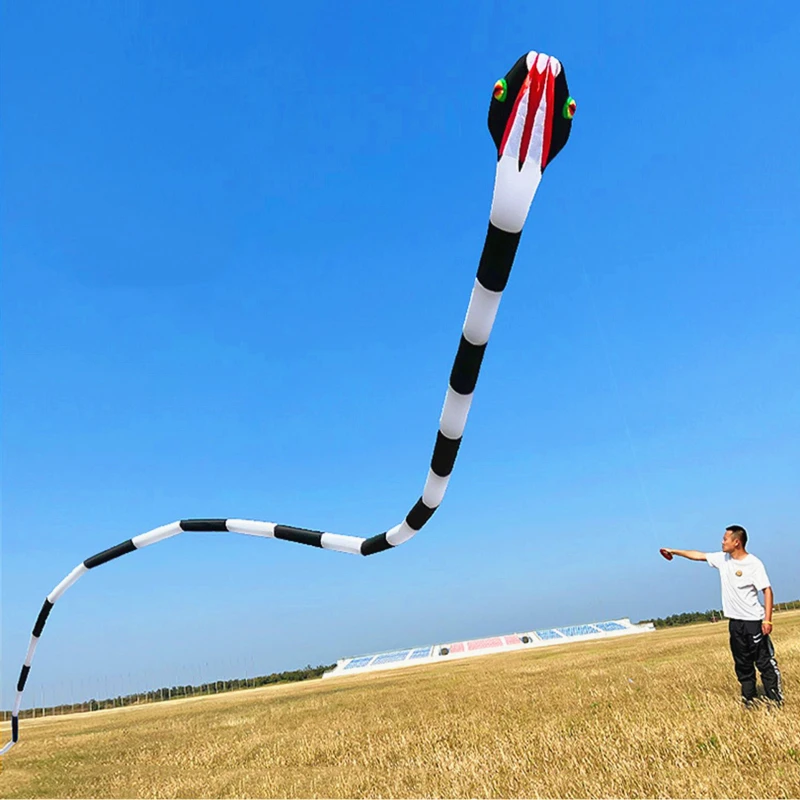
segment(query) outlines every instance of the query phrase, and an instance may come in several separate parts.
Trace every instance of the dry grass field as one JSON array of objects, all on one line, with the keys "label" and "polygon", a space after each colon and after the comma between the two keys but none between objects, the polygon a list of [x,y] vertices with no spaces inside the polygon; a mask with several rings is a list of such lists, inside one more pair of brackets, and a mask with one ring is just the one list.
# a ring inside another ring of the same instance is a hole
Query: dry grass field
[{"label": "dry grass field", "polygon": [[0,797],[168,798],[338,797],[440,797],[444,798],[533,797],[800,798],[800,611],[777,614],[774,640],[787,698],[783,708],[741,709],[724,624],[702,624],[602,642],[587,642],[354,677],[279,686],[132,708],[21,722],[21,742],[4,758]]}]

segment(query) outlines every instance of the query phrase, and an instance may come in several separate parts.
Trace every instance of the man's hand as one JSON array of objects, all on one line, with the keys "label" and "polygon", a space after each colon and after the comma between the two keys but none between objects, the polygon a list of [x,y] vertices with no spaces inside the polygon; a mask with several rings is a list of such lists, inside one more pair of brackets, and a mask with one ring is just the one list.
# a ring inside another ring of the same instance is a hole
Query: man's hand
[{"label": "man's hand", "polygon": [[762,635],[767,636],[771,634],[773,626],[771,622],[764,620],[762,623]]}]

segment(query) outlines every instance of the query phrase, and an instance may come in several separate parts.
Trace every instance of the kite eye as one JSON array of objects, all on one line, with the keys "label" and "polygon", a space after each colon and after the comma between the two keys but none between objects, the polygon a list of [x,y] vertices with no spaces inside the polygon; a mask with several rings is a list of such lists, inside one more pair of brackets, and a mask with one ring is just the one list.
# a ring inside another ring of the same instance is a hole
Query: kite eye
[{"label": "kite eye", "polygon": [[566,101],[563,108],[563,117],[569,120],[573,119],[576,111],[576,103],[574,99],[570,95]]},{"label": "kite eye", "polygon": [[504,102],[507,96],[507,83],[505,79],[500,79],[495,83],[493,91],[493,97],[500,102]]}]

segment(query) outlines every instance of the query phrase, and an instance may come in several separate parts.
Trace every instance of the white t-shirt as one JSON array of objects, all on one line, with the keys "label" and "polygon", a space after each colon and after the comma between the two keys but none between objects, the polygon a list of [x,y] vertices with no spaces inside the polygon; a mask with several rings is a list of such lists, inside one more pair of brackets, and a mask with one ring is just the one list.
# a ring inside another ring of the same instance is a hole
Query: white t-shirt
[{"label": "white t-shirt", "polygon": [[771,585],[763,564],[757,557],[749,553],[743,559],[733,559],[729,554],[721,552],[705,553],[709,565],[720,571],[723,608],[724,616],[731,619],[756,621],[765,619],[764,609],[758,597],[758,591],[762,591]]}]

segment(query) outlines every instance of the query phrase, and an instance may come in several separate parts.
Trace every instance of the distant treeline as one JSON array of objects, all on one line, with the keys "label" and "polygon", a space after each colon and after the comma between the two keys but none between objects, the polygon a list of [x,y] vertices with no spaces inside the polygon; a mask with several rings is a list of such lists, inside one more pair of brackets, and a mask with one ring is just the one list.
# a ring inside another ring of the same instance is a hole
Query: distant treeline
[{"label": "distant treeline", "polygon": [[718,621],[723,617],[722,610],[713,610],[702,612],[687,612],[671,615],[665,618],[658,618],[643,620],[638,624],[647,623],[653,623],[656,628],[670,627],[690,624],[697,622],[709,622]]},{"label": "distant treeline", "polygon": [[[307,665],[304,669],[300,669],[243,679],[222,680],[202,684],[198,686],[190,685],[163,687],[159,689],[98,700],[94,698],[80,703],[21,710],[19,715],[21,719],[41,716],[93,711],[163,701],[185,697],[200,696],[281,683],[295,682],[318,678],[325,672],[333,668],[336,664],[315,666]],[[0,720],[10,720],[11,711],[1,711]]]},{"label": "distant treeline", "polygon": [[[665,618],[660,618],[641,620],[639,624],[652,623],[657,628],[663,628],[690,624],[698,622],[714,622],[724,619],[722,610],[713,609],[702,612],[697,611],[693,612],[687,612],[671,615]],[[778,612],[798,608],[800,608],[800,600],[776,603],[773,611]]]}]

